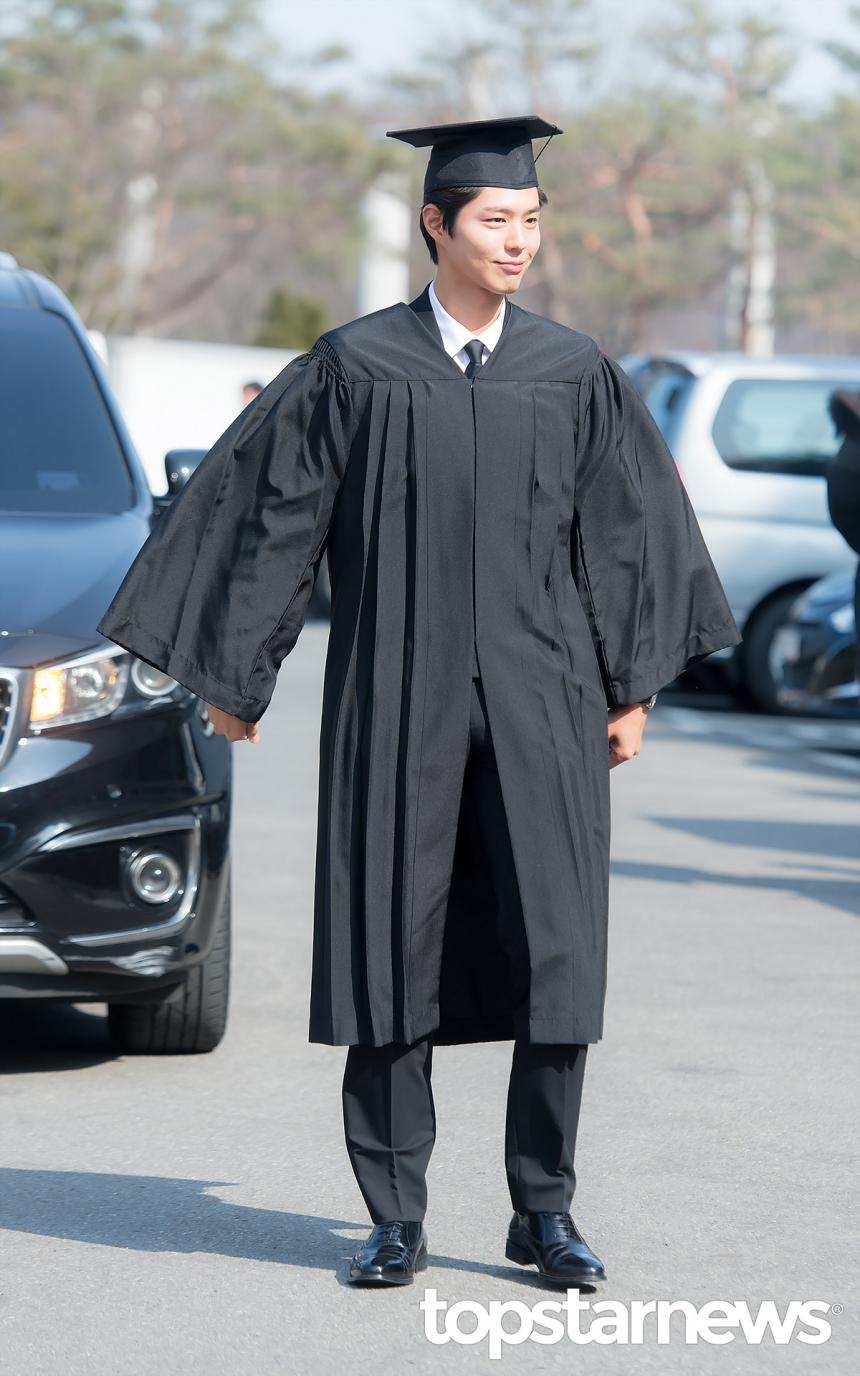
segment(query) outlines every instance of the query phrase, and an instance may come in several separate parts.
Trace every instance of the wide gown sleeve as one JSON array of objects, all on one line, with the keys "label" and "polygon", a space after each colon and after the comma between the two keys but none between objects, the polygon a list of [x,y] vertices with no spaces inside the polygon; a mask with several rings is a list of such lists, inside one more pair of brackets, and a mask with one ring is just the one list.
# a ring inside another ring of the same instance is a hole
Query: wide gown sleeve
[{"label": "wide gown sleeve", "polygon": [[650,411],[621,366],[598,351],[593,365],[580,384],[571,559],[572,572],[593,640],[609,707],[643,701],[675,679],[689,664],[717,650],[739,644],[742,638],[727,601],[675,461]]},{"label": "wide gown sleeve", "polygon": [[344,472],[349,448],[351,386],[323,340],[294,360],[242,411],[210,449],[185,486],[155,524],[97,626],[102,635],[171,676],[212,705],[251,723],[260,719],[271,699],[280,663],[296,644]]}]

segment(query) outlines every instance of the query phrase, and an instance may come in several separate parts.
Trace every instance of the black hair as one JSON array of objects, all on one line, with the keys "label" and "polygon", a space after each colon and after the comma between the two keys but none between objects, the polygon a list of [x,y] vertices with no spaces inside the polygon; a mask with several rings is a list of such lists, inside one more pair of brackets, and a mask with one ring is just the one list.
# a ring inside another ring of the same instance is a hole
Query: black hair
[{"label": "black hair", "polygon": [[860,392],[854,392],[847,390],[836,390],[829,396],[828,409],[838,435],[842,437],[856,436],[860,438]]},{"label": "black hair", "polygon": [[[436,190],[428,197],[424,204],[434,204],[442,213],[442,228],[452,236],[457,215],[463,207],[478,196],[486,188],[479,186],[463,186]],[[433,262],[438,264],[438,253],[435,239],[428,232],[423,221],[423,214],[419,211],[419,226]],[[542,206],[548,203],[548,196],[539,186],[537,190],[539,203]]]}]

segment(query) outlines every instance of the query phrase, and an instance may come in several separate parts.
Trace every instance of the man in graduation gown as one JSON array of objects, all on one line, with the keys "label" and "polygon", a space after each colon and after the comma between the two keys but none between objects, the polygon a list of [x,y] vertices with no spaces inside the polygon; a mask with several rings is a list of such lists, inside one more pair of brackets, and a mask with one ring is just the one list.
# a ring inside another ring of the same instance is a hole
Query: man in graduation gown
[{"label": "man in graduation gown", "polygon": [[329,560],[332,612],[323,688],[309,1041],[349,1047],[342,1084],[346,1147],[374,1226],[349,1268],[353,1282],[408,1283],[427,1262],[425,1174],[436,1134],[430,1069],[434,1045],[513,1039],[504,1160],[513,1208],[505,1255],[567,1285],[606,1276],[569,1214],[575,1183],[573,1156],[587,1046],[602,1038],[607,959],[611,767],[638,754],[648,703],[691,662],[741,639],[675,464],[655,423],[625,374],[588,335],[523,309],[512,300],[539,246],[539,192],[531,139],[562,131],[532,116],[399,131],[390,135],[430,150],[420,223],[438,272],[420,295],[329,330],[273,380],[218,440],[145,543],[99,626],[103,634],[199,693],[223,734],[255,740],[282,661],[296,644],[323,549]]}]

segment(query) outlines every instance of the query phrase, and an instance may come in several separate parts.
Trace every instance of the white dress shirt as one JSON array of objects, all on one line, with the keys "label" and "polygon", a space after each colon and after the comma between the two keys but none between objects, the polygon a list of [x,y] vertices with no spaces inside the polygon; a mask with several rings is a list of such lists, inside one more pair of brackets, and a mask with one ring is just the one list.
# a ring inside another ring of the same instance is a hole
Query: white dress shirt
[{"label": "white dress shirt", "polygon": [[441,333],[445,350],[464,372],[470,360],[464,350],[464,345],[473,338],[479,338],[484,345],[481,363],[485,363],[490,353],[497,342],[503,328],[507,306],[506,298],[502,300],[497,316],[484,330],[475,332],[470,330],[446,311],[437,297],[433,280],[429,285],[429,296],[433,311]]}]

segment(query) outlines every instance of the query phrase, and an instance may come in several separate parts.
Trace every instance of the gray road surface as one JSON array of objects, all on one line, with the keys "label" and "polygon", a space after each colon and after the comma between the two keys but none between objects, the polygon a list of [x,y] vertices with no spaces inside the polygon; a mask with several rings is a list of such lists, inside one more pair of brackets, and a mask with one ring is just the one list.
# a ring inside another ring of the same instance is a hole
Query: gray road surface
[{"label": "gray road surface", "polygon": [[[789,1342],[747,1341],[729,1326],[730,1342],[686,1344],[679,1314],[662,1344],[650,1315],[640,1343],[536,1342],[553,1334],[533,1306],[569,1298],[503,1258],[509,1213],[502,1149],[510,1043],[436,1049],[434,1074],[439,1136],[429,1172],[431,1266],[411,1288],[358,1292],[344,1282],[348,1255],[370,1225],[343,1146],[340,1085],[345,1050],[307,1044],[317,747],[325,627],[309,623],[286,665],[258,747],[237,746],[235,984],[228,1035],[215,1054],[181,1058],[116,1058],[106,1038],[102,1007],[7,1006],[0,1011],[0,1371],[22,1376],[198,1376],[334,1376],[459,1370],[742,1373],[854,1370],[857,1350],[857,1253],[850,1208],[856,1175],[857,919],[860,914],[860,727],[772,720],[661,703],[650,720],[641,757],[613,770],[613,863],[609,993],[605,1039],[588,1052],[573,1214],[610,1277],[588,1300],[578,1327],[591,1333],[598,1299],[629,1315],[635,1301],[745,1302],[752,1323],[766,1300],[783,1320],[790,1300],[845,1305],[822,1346],[798,1341],[814,1328],[799,1318]],[[448,1341],[430,1342],[419,1303],[437,1300],[436,1330]],[[522,1342],[491,1342],[502,1328]]]}]

